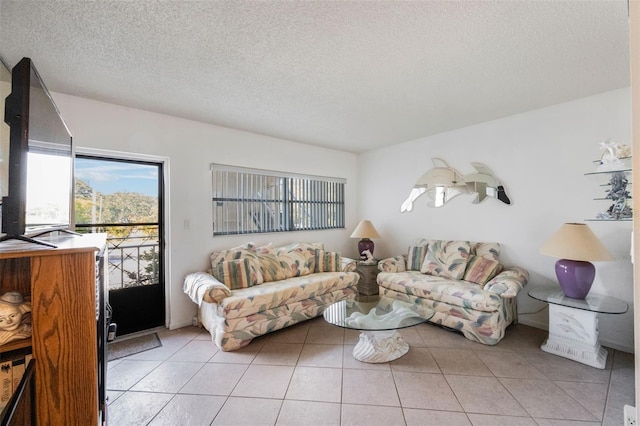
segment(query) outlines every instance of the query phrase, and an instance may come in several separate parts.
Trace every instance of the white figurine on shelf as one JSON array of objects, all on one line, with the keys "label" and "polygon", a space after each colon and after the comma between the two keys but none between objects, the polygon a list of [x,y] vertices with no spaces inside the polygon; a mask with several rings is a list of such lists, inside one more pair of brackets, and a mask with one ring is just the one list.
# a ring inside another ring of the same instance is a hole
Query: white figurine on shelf
[{"label": "white figurine on shelf", "polygon": [[361,254],[361,255],[365,256],[365,260],[361,263],[368,264],[373,264],[375,263],[375,259],[374,259],[372,254],[370,250],[364,250]]},{"label": "white figurine on shelf", "polygon": [[32,327],[30,323],[30,314],[31,310],[30,303],[25,301],[23,295],[18,292],[13,291],[0,295],[0,346],[12,341],[30,337],[32,333]]}]

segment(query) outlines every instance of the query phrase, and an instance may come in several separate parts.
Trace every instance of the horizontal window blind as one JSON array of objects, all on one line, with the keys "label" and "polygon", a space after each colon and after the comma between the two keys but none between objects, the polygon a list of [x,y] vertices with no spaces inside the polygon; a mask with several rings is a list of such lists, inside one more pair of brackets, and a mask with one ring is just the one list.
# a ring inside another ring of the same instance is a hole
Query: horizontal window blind
[{"label": "horizontal window blind", "polygon": [[323,177],[245,168],[212,163],[213,235],[225,235],[344,228],[344,187],[346,180],[341,178]]}]

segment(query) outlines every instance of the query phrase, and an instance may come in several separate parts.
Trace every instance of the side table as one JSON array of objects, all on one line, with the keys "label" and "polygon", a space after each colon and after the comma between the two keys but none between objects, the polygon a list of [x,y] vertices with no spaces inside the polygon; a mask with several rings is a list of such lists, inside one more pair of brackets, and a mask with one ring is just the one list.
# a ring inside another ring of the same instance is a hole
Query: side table
[{"label": "side table", "polygon": [[359,293],[365,295],[377,295],[379,292],[377,281],[378,269],[378,262],[376,261],[373,263],[366,263],[359,261],[357,264],[356,271],[360,277],[357,285]]},{"label": "side table", "polygon": [[608,296],[591,293],[584,299],[575,299],[567,297],[559,288],[536,288],[529,291],[528,295],[535,299],[549,304],[549,337],[540,348],[544,351],[570,359],[604,370],[608,353],[599,343],[597,313],[612,314],[622,314],[628,311],[628,304],[621,300]]}]

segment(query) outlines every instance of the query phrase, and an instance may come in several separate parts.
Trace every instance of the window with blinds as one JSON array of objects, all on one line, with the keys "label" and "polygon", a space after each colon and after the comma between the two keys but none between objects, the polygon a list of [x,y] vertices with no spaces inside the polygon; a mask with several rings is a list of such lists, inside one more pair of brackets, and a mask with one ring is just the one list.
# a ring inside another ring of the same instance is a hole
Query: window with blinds
[{"label": "window with blinds", "polygon": [[345,179],[313,176],[244,168],[218,164],[212,164],[213,235],[225,235],[344,228],[344,191]]}]

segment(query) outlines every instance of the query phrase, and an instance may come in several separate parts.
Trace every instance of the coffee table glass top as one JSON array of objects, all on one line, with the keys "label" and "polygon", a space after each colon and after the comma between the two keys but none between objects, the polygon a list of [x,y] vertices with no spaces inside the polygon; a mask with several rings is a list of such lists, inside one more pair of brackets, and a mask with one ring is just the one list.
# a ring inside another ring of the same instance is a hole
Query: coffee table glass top
[{"label": "coffee table glass top", "polygon": [[541,287],[532,289],[528,293],[530,297],[545,302],[557,305],[599,313],[614,314],[621,314],[627,312],[628,308],[628,304],[620,299],[604,295],[593,293],[589,293],[585,299],[575,299],[567,297],[558,287]]},{"label": "coffee table glass top", "polygon": [[367,331],[394,330],[413,326],[427,321],[433,316],[434,312],[424,307],[377,295],[369,296],[358,295],[355,299],[348,299],[330,305],[324,312],[324,319],[331,324],[344,328]]}]

